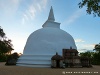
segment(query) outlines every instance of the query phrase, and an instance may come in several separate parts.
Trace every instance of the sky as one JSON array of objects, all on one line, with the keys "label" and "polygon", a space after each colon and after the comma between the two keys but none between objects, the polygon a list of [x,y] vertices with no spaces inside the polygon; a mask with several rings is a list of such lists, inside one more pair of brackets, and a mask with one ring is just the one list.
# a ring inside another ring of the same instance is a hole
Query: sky
[{"label": "sky", "polygon": [[61,23],[60,28],[65,31],[69,33],[74,38],[77,48],[78,51],[81,52],[89,51],[93,51],[95,44],[96,44],[100,43],[100,19],[99,17],[95,17],[92,15],[88,15],[86,12],[86,7],[85,7],[81,9],[79,8],[78,3],[82,0],[0,0],[0,25],[3,29],[6,34],[7,38],[11,39],[12,41],[13,46],[14,50],[13,52],[23,53],[24,48],[28,37],[29,37],[30,34],[39,29],[43,27],[42,26],[47,19],[48,17],[51,6],[53,7],[54,14],[55,18],[55,21]]}]

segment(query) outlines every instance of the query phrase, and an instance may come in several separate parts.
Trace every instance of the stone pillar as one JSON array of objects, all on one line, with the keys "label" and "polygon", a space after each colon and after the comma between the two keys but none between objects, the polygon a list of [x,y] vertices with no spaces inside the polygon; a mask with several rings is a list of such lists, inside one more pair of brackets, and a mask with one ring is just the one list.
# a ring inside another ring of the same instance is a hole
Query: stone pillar
[{"label": "stone pillar", "polygon": [[63,62],[64,61],[60,60],[60,67],[63,67]]}]

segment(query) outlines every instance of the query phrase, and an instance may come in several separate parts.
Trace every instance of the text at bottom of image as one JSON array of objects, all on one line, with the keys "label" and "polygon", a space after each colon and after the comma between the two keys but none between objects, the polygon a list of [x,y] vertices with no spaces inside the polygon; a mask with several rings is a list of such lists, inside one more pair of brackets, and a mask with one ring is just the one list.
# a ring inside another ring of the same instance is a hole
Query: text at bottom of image
[{"label": "text at bottom of image", "polygon": [[99,72],[72,72],[62,71],[62,74],[74,73],[94,73],[95,74]]}]

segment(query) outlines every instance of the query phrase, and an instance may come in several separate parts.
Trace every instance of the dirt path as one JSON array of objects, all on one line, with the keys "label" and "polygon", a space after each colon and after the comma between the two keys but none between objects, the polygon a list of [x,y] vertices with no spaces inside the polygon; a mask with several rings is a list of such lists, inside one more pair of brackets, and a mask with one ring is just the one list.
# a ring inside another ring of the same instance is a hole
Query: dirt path
[{"label": "dirt path", "polygon": [[6,63],[0,63],[0,75],[100,75],[100,66],[93,66],[93,68],[73,68],[59,69],[44,68],[37,68],[29,67],[15,66],[7,66],[3,65]]}]

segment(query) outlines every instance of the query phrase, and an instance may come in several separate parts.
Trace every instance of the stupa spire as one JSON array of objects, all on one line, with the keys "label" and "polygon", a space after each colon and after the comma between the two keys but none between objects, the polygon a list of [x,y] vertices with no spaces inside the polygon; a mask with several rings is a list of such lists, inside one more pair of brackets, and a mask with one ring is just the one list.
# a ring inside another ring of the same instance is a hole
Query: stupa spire
[{"label": "stupa spire", "polygon": [[44,24],[42,26],[43,28],[46,27],[59,28],[60,28],[60,23],[56,22],[54,22],[55,20],[53,12],[52,5],[51,7],[48,18]]},{"label": "stupa spire", "polygon": [[54,23],[55,20],[53,12],[53,10],[52,5],[51,7],[48,18],[49,21],[53,21]]}]

